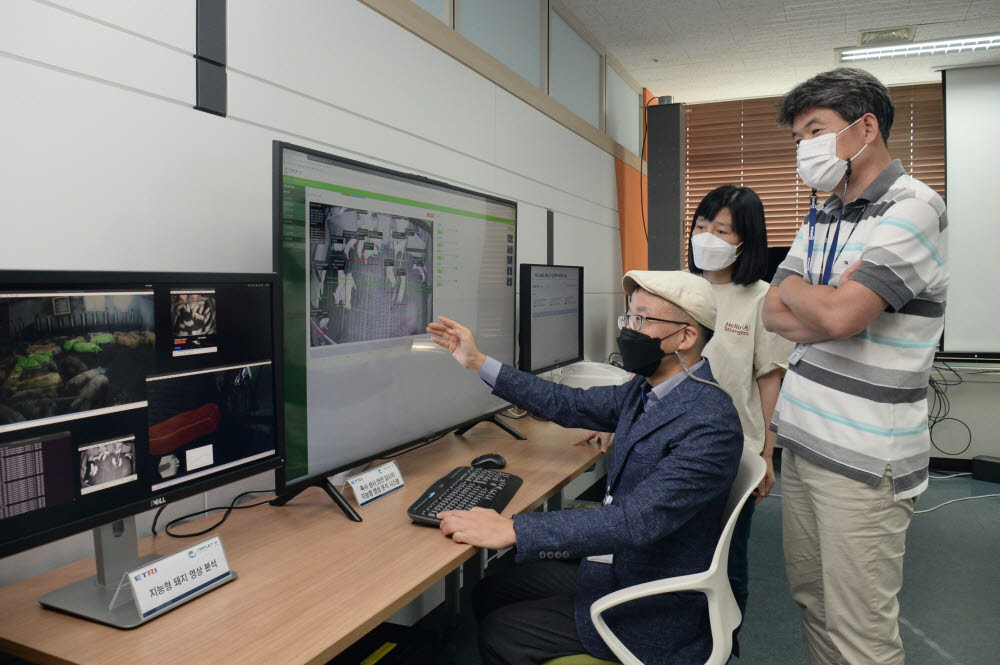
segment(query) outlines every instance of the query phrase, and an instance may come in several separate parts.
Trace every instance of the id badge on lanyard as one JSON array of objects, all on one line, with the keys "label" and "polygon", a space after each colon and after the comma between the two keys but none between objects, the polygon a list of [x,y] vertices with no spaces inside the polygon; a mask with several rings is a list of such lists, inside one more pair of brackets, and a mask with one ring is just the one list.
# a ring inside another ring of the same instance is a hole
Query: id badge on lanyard
[{"label": "id badge on lanyard", "polygon": [[[805,275],[808,282],[813,283],[811,270],[815,240],[815,233],[817,222],[817,196],[814,188],[810,201],[808,240],[807,254],[805,268]],[[827,251],[822,273],[818,277],[818,285],[828,285],[831,275],[839,239],[839,233],[843,216],[844,208],[846,204],[842,202],[834,235],[832,245]],[[847,184],[845,180],[845,197]]]}]

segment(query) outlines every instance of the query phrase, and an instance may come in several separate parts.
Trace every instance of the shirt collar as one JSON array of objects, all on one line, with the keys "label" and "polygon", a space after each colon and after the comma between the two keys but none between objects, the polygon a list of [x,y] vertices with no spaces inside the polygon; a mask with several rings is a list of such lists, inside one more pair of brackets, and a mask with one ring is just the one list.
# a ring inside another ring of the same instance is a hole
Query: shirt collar
[{"label": "shirt collar", "polygon": [[[652,388],[648,396],[646,406],[647,411],[653,406],[663,400],[667,395],[670,392],[686,379],[688,378],[687,372],[682,372]],[[690,372],[694,373],[704,365],[706,359],[702,358],[701,360],[689,368]]]},{"label": "shirt collar", "polygon": [[[885,168],[852,203],[859,202],[869,203],[880,200],[899,177],[906,173],[899,159],[893,159]],[[841,204],[840,194],[834,193],[823,203],[823,209],[828,212],[839,208]]]},{"label": "shirt collar", "polygon": [[899,159],[894,159],[887,166],[869,185],[856,199],[870,203],[879,200],[884,196],[895,181],[901,176],[906,173]]}]

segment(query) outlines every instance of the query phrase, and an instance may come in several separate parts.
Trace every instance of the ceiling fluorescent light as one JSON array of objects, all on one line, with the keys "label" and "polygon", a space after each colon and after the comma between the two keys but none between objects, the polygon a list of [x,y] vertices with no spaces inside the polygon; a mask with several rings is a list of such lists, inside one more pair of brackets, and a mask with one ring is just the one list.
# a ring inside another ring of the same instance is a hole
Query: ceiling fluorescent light
[{"label": "ceiling fluorescent light", "polygon": [[943,54],[978,51],[982,51],[1000,47],[1000,34],[991,36],[959,38],[946,40],[923,42],[878,47],[843,50],[839,57],[842,62],[883,59],[919,55]]}]

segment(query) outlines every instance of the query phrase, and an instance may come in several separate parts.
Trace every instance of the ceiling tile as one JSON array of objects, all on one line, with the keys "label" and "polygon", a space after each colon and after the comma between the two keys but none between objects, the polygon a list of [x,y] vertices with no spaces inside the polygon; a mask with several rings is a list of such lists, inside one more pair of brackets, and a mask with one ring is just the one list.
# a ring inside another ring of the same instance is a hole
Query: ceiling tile
[{"label": "ceiling tile", "polygon": [[[835,67],[834,48],[856,46],[860,30],[917,24],[917,39],[937,39],[1000,32],[1000,0],[613,0],[563,0],[570,9],[643,86],[649,87],[655,94],[671,94],[681,101],[696,102],[782,94],[804,78]],[[1000,62],[1000,52],[955,56],[924,56],[886,62],[861,64],[888,83],[939,80],[935,67],[974,62]]]}]

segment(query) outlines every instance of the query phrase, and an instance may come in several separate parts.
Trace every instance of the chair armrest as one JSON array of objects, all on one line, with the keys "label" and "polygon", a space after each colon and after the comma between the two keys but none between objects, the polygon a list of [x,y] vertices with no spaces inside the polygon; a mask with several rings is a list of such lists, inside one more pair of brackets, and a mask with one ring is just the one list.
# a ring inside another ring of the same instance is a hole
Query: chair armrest
[{"label": "chair armrest", "polygon": [[708,582],[711,570],[698,573],[648,582],[632,586],[606,595],[593,602],[591,606],[591,618],[600,636],[623,665],[642,665],[641,661],[614,635],[602,617],[602,613],[616,606],[645,597],[679,591],[709,591]]},{"label": "chair armrest", "polygon": [[591,606],[592,617],[620,604],[649,596],[688,590],[699,591],[707,591],[709,586],[705,583],[709,578],[709,570],[698,573],[652,581],[628,587],[606,595],[594,601]]}]

